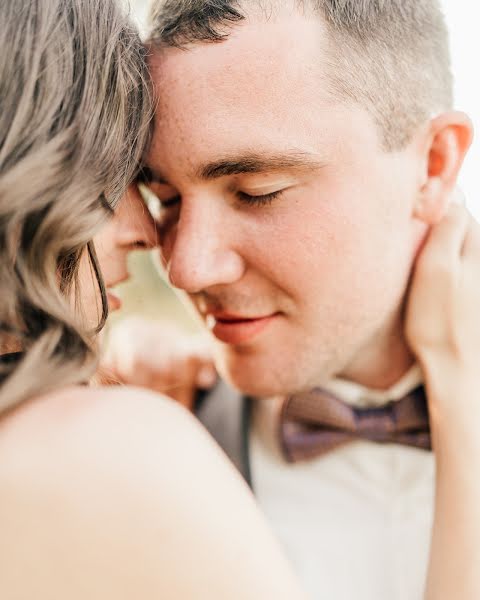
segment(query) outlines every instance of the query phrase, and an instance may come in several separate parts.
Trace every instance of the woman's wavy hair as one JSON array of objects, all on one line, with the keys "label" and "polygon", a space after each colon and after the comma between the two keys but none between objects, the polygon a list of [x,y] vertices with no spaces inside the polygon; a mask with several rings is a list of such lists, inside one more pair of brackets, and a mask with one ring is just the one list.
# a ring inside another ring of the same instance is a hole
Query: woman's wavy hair
[{"label": "woman's wavy hair", "polygon": [[0,150],[0,353],[12,348],[21,350],[20,360],[1,360],[0,413],[33,396],[63,386],[87,381],[96,368],[95,336],[79,318],[81,297],[77,281],[80,258],[87,252],[102,296],[102,314],[98,329],[103,325],[107,312],[106,295],[92,240],[136,174],[149,138],[152,109],[144,50],[136,31],[120,8],[118,0],[1,0],[0,5]]}]

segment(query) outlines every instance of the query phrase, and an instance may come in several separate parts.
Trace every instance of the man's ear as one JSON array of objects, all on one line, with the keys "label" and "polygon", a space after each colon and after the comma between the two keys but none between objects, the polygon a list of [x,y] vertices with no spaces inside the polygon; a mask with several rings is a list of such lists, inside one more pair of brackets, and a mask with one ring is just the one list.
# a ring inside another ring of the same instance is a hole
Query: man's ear
[{"label": "man's ear", "polygon": [[456,111],[448,111],[431,120],[426,136],[426,153],[425,170],[422,183],[414,208],[414,216],[428,225],[433,225],[442,219],[449,205],[452,194],[455,187],[459,171],[473,138],[473,126],[471,121],[465,113]]}]

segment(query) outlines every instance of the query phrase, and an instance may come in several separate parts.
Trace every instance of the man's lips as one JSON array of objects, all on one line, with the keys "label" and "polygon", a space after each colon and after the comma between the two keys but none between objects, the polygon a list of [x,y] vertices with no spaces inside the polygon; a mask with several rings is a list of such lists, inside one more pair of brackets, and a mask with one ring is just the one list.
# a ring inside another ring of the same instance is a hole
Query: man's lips
[{"label": "man's lips", "polygon": [[227,344],[237,345],[248,342],[265,330],[279,315],[279,313],[273,313],[269,315],[250,317],[223,312],[217,312],[215,313],[209,313],[206,318],[207,325],[217,339]]}]

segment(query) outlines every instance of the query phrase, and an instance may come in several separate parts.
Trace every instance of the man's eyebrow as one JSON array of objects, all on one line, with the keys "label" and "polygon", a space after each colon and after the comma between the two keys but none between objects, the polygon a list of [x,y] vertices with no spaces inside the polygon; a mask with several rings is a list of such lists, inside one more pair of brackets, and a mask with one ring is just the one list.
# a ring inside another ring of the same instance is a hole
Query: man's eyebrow
[{"label": "man's eyebrow", "polygon": [[296,151],[278,154],[255,153],[251,153],[232,158],[221,159],[207,163],[198,169],[197,176],[201,179],[209,180],[232,175],[287,170],[289,169],[310,171],[318,169],[325,165],[325,161],[321,161],[317,155]]}]

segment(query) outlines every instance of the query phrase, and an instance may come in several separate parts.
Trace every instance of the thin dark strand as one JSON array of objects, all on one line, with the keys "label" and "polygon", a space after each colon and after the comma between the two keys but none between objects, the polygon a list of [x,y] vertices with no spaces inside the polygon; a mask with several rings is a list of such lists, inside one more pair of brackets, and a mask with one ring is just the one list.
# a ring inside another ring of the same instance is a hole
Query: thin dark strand
[{"label": "thin dark strand", "polygon": [[89,259],[93,268],[101,298],[102,308],[102,315],[99,323],[94,331],[95,335],[101,332],[104,327],[108,318],[109,312],[107,292],[104,281],[93,241],[91,241],[87,244]]}]

